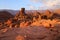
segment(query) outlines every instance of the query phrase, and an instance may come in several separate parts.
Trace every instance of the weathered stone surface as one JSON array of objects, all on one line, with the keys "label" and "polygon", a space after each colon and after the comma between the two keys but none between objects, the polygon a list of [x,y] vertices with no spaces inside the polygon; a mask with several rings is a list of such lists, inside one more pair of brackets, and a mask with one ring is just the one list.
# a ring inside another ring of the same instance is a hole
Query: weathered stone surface
[{"label": "weathered stone surface", "polygon": [[[59,40],[60,39],[59,36],[60,38],[60,33],[57,31],[60,31],[60,29],[56,28],[48,28],[50,29],[43,27],[29,27],[25,28],[13,28],[11,29],[7,28],[9,29],[5,32],[2,32],[0,29],[0,39],[3,40],[16,40],[16,39],[18,35],[22,36],[23,39],[26,40]],[[24,38],[25,38],[26,39],[24,39]]]}]

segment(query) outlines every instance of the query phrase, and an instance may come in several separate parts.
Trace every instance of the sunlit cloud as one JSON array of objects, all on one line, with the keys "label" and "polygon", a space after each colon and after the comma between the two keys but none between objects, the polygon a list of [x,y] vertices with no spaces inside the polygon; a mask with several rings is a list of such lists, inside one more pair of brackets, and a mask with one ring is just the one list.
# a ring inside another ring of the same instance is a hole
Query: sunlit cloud
[{"label": "sunlit cloud", "polygon": [[40,0],[29,0],[36,3],[40,2]]},{"label": "sunlit cloud", "polygon": [[31,5],[29,5],[29,7],[32,11],[33,10],[37,9],[35,6]]},{"label": "sunlit cloud", "polygon": [[60,0],[31,0],[31,2],[40,3],[42,3],[43,6],[39,5],[39,9],[41,6],[41,9],[45,9],[43,8],[48,9],[53,9],[60,8]]}]

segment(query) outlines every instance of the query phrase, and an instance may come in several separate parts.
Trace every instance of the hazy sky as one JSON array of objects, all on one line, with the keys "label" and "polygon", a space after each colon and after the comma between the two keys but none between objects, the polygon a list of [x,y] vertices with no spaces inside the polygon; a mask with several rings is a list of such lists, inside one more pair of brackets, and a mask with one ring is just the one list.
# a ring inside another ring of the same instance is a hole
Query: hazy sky
[{"label": "hazy sky", "polygon": [[23,7],[24,7],[28,10],[33,10],[38,9],[36,10],[41,9],[55,9],[60,8],[60,0],[0,0],[0,9],[9,9],[18,10]]}]

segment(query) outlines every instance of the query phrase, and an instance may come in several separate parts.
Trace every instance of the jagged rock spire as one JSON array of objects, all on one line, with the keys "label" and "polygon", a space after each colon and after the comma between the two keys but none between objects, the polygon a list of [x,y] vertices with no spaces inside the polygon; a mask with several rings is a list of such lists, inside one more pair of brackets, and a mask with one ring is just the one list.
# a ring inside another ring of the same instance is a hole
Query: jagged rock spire
[{"label": "jagged rock spire", "polygon": [[21,8],[20,12],[20,16],[21,15],[25,14],[25,8]]},{"label": "jagged rock spire", "polygon": [[25,12],[25,8],[21,8],[21,12],[24,13]]},{"label": "jagged rock spire", "polygon": [[25,14],[25,8],[21,8],[21,10],[16,14],[15,19],[20,19],[24,18]]}]

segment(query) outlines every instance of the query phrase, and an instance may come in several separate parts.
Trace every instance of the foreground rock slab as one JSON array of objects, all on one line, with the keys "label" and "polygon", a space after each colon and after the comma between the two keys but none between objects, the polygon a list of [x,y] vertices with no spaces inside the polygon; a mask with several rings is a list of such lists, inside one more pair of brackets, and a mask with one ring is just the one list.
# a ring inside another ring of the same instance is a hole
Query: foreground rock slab
[{"label": "foreground rock slab", "polygon": [[60,40],[60,27],[59,26],[54,28],[47,28],[40,26],[42,27],[33,27],[21,28],[13,28],[9,29],[11,28],[5,28],[8,30],[4,31],[0,30],[0,40]]}]

